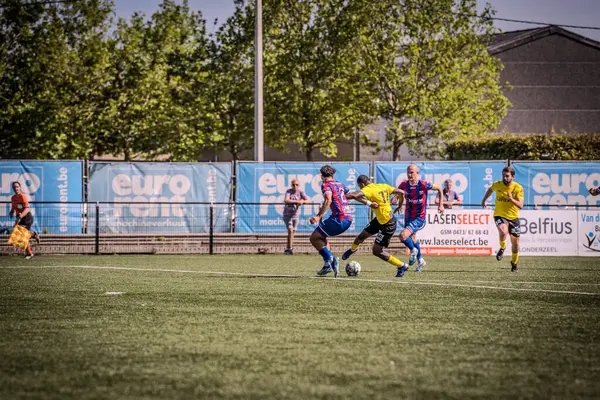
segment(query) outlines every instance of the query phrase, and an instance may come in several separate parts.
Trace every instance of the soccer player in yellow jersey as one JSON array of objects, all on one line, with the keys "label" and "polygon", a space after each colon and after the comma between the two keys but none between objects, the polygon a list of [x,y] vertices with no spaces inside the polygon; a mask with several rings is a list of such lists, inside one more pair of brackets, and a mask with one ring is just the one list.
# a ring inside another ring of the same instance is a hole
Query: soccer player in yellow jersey
[{"label": "soccer player in yellow jersey", "polygon": [[350,193],[350,197],[356,199],[364,197],[367,199],[367,205],[372,207],[376,217],[371,221],[355,239],[351,247],[343,254],[342,259],[346,260],[357,251],[358,247],[369,237],[376,234],[377,235],[372,249],[373,254],[383,260],[397,267],[397,272],[396,277],[402,277],[409,266],[391,255],[385,250],[389,245],[391,239],[395,233],[397,223],[390,204],[390,195],[395,194],[403,194],[403,191],[386,184],[378,184],[372,183],[367,175],[360,175],[357,179],[357,184],[361,190]]},{"label": "soccer player in yellow jersey", "polygon": [[496,255],[497,260],[501,262],[506,246],[506,238],[510,234],[512,254],[511,265],[511,271],[516,273],[519,254],[519,239],[520,235],[519,210],[523,207],[524,201],[524,194],[522,186],[514,181],[515,171],[512,167],[507,166],[502,171],[502,181],[496,181],[492,185],[486,192],[482,201],[482,206],[486,208],[486,200],[491,196],[492,192],[496,192],[494,219],[499,232],[500,248]]}]

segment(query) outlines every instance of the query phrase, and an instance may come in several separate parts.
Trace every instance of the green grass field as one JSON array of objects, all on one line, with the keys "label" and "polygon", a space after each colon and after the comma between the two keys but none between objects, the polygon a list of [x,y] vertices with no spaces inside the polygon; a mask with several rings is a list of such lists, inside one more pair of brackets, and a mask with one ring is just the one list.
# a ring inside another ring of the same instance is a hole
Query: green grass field
[{"label": "green grass field", "polygon": [[356,256],[364,269],[358,278],[312,278],[321,263],[319,256],[114,256],[36,257],[29,261],[14,257],[0,257],[0,398],[78,399],[289,398],[365,399],[434,398],[528,398],[551,399],[598,398],[600,394],[600,261],[592,258],[521,257],[519,274],[511,274],[509,258],[500,263],[491,257],[430,257],[423,273],[408,272],[401,281],[394,278],[395,269],[371,256]]}]

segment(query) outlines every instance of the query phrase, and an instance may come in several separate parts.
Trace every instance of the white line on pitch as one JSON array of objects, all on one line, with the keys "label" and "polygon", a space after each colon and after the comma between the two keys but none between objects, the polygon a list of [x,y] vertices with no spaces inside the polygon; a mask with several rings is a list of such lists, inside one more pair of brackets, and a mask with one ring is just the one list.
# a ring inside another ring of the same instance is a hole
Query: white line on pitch
[{"label": "white line on pitch", "polygon": [[562,282],[553,282],[531,281],[503,281],[481,280],[431,280],[427,282],[438,282],[442,283],[447,282],[453,282],[476,283],[485,283],[508,284],[523,284],[546,285],[552,285],[575,286],[600,286],[600,283],[584,283]]},{"label": "white line on pitch", "polygon": [[[122,267],[97,266],[16,266],[12,267],[0,267],[0,269],[49,268],[69,268],[92,269],[122,270],[127,271],[169,272],[180,273],[202,274],[247,277],[280,278],[296,278],[327,280],[332,280],[324,277],[299,275],[279,274],[268,274],[210,271],[185,270],[167,269],[140,268]],[[481,285],[471,285],[439,282],[433,281],[412,281],[390,280],[384,280],[357,278],[343,278],[334,280],[338,282],[360,282],[385,283],[415,285],[437,286],[446,287],[460,287],[478,289],[485,289],[511,291],[534,292],[545,293],[568,294],[574,294],[594,296],[600,296],[600,293],[569,291],[504,287]]]}]

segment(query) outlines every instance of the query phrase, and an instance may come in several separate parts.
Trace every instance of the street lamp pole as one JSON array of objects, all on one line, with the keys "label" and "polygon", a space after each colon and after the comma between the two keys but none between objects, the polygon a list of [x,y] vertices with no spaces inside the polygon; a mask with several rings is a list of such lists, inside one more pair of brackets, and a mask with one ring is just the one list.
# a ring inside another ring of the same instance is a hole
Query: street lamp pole
[{"label": "street lamp pole", "polygon": [[262,0],[256,0],[256,16],[255,39],[255,104],[254,145],[254,160],[260,162],[264,162],[264,144],[263,121],[263,80],[262,57]]}]

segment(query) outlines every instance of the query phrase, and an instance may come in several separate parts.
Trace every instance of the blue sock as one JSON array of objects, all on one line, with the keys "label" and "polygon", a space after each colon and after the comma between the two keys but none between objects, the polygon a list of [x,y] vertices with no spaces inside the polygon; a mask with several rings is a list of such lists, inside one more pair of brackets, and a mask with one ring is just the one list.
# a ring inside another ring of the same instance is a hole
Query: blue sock
[{"label": "blue sock", "polygon": [[417,258],[420,259],[422,258],[422,255],[419,241],[418,240],[414,242],[414,246],[418,251]]},{"label": "blue sock", "polygon": [[415,247],[415,246],[411,237],[410,236],[402,242],[408,247],[408,249],[412,252]]},{"label": "blue sock", "polygon": [[324,265],[328,265],[332,257],[332,255],[330,251],[327,247],[323,247],[319,252],[319,253],[322,257],[324,261]]}]

